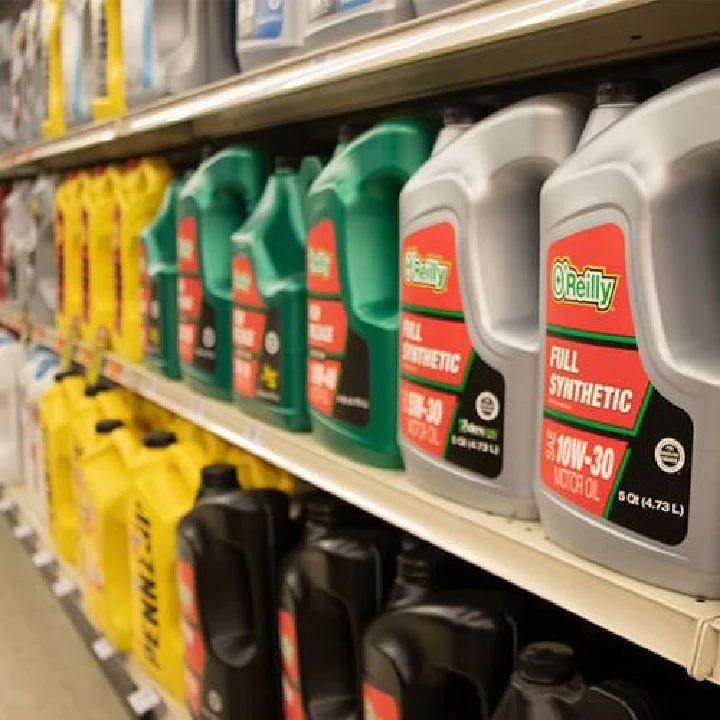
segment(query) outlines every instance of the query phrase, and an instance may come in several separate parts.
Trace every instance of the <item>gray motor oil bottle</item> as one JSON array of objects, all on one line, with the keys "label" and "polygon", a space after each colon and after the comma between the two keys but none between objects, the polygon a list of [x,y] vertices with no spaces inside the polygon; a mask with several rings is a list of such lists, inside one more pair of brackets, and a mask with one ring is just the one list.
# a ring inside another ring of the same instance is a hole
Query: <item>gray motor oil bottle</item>
[{"label": "gray motor oil bottle", "polygon": [[307,0],[307,23],[305,33],[305,50],[312,50],[336,44],[349,39],[359,37],[410,19],[415,16],[411,0]]},{"label": "gray motor oil bottle", "polygon": [[0,23],[0,149],[11,145],[14,139],[14,128],[12,98],[13,100],[12,83],[13,28],[10,19]]},{"label": "gray motor oil bottle", "polygon": [[289,58],[301,49],[304,41],[304,33],[308,10],[308,0],[238,0],[237,9],[237,21],[236,48],[238,61],[243,72],[250,71]]},{"label": "gray motor oil bottle", "polygon": [[543,182],[576,147],[587,116],[584,101],[568,96],[542,96],[521,102],[490,115],[430,158],[405,187],[400,198],[401,233],[400,442],[409,478],[424,488],[467,505],[510,516],[535,518],[538,512],[533,498],[534,448],[537,431],[532,409],[537,396],[538,314],[539,195]]},{"label": "gray motor oil bottle", "polygon": [[543,390],[540,415],[539,468],[535,489],[546,534],[573,552],[643,580],[694,595],[720,598],[720,449],[716,436],[720,418],[720,244],[720,126],[713,115],[720,102],[720,71],[713,71],[681,84],[653,98],[604,130],[595,122],[594,136],[548,180],[541,197],[541,346]]}]

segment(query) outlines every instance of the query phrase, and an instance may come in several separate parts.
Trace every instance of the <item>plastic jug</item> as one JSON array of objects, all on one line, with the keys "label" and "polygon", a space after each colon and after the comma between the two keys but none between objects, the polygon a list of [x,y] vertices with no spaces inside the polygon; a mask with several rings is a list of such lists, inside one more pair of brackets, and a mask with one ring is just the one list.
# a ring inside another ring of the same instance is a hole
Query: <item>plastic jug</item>
[{"label": "plastic jug", "polygon": [[149,675],[175,697],[182,699],[184,692],[183,644],[177,583],[176,542],[175,536],[178,522],[191,509],[200,481],[201,470],[206,462],[200,447],[190,442],[177,443],[174,433],[157,431],[144,435],[144,448],[136,459],[131,478],[135,488],[129,510],[132,620],[132,647],[134,656]]},{"label": "plastic jug", "polygon": [[61,24],[63,79],[63,99],[66,125],[69,126],[90,120],[92,116],[92,104],[96,88],[95,65],[93,55],[91,11],[91,0],[63,0]]},{"label": "plastic jug", "polygon": [[234,1],[230,0],[215,0],[209,3],[205,0],[150,0],[141,4],[134,0],[121,0],[122,32],[124,66],[122,70],[125,83],[125,101],[128,107],[203,85],[236,72],[232,33]]},{"label": "plastic jug", "polygon": [[537,396],[538,357],[537,292],[538,282],[539,200],[542,183],[577,146],[587,115],[583,101],[567,96],[542,96],[523,101],[494,113],[439,149],[405,186],[400,198],[401,231],[400,440],[409,477],[426,489],[462,503],[501,514],[526,518],[538,517],[533,494],[534,459],[525,449],[534,445],[537,432],[535,418],[527,412],[528,400]]},{"label": "plastic jug", "polygon": [[140,233],[139,256],[140,278],[140,310],[144,341],[144,357],[146,366],[161,372],[171,379],[180,379],[180,364],[178,348],[178,302],[177,297],[178,281],[176,227],[177,201],[182,183],[177,179],[168,185],[161,205],[155,217]]},{"label": "plastic jug", "polygon": [[38,94],[40,101],[40,111],[39,116],[43,138],[53,138],[65,133],[64,72],[70,72],[71,68],[65,68],[63,61],[62,36],[62,16],[64,0],[41,0],[40,21],[40,46]]},{"label": "plastic jug", "polygon": [[513,673],[510,684],[498,708],[492,716],[492,720],[655,720],[661,717],[649,698],[628,684],[610,681],[588,689],[575,668],[573,653],[570,647],[557,643],[546,642],[530,645],[520,653],[517,670]]},{"label": "plastic jug", "polygon": [[333,158],[311,188],[308,201],[310,229],[307,242],[308,306],[308,396],[315,434],[324,443],[338,451],[370,464],[388,467],[400,467],[401,459],[397,444],[398,253],[398,196],[403,185],[430,155],[437,128],[431,120],[397,119],[383,122],[354,140]]},{"label": "plastic jug", "polygon": [[[123,45],[121,11],[122,0],[90,0],[90,18],[92,53],[95,77],[95,92],[92,101],[92,115],[95,120],[102,120],[122,115],[125,111],[125,82],[123,64]],[[136,3],[135,13],[140,9]]]},{"label": "plastic jug", "polygon": [[42,18],[44,10],[44,0],[34,0],[28,10],[26,29],[26,44],[25,49],[26,55],[23,85],[24,99],[24,122],[28,141],[40,138],[42,121],[44,117],[47,97],[46,82],[44,76]]},{"label": "plastic jug", "polygon": [[371,624],[364,635],[364,671],[363,696],[366,718],[401,718],[408,720],[442,717],[464,720],[489,719],[500,699],[514,666],[517,649],[517,622],[499,600],[481,591],[454,591],[433,594],[422,602],[382,615]]},{"label": "plastic jug", "polygon": [[114,320],[112,338],[113,348],[117,353],[134,362],[141,361],[143,344],[142,335],[140,272],[140,233],[155,216],[162,202],[167,185],[171,178],[171,170],[167,163],[159,158],[145,158],[128,163],[125,167],[122,179],[117,191],[117,203],[114,213],[115,230],[112,236],[114,307]]},{"label": "plastic jug", "polygon": [[5,201],[4,210],[4,241],[6,253],[6,267],[8,271],[7,298],[25,309],[30,298],[29,271],[28,272],[30,238],[33,234],[33,224],[30,212],[30,196],[33,186],[32,181],[16,181]]},{"label": "plastic jug", "polygon": [[[279,621],[283,667],[282,684],[286,718],[306,718],[310,720],[339,717],[358,720],[362,717],[362,634],[372,619],[384,607],[395,573],[396,536],[386,528],[345,529],[327,533],[325,508],[316,506],[308,508],[306,539],[285,561],[281,573]],[[332,627],[332,634],[321,630]]]},{"label": "plastic jug", "polygon": [[414,16],[414,9],[411,0],[307,0],[307,21],[305,33],[305,50],[311,50],[336,44],[351,38],[357,38],[410,19]]},{"label": "plastic jug", "polygon": [[178,528],[178,578],[183,617],[185,654],[186,701],[194,720],[213,715],[222,720],[228,720],[240,716],[262,720],[282,717],[279,632],[277,622],[279,563],[296,540],[296,527],[290,519],[288,497],[283,493],[272,490],[239,490],[236,468],[228,465],[212,465],[203,469],[203,479],[198,503],[183,519]]},{"label": "plastic jug", "polygon": [[75,407],[80,403],[84,389],[84,380],[78,372],[69,371],[56,374],[53,385],[45,392],[40,404],[40,420],[42,431],[46,484],[48,492],[48,514],[49,530],[55,549],[60,557],[70,564],[75,564],[77,556],[77,538],[79,518],[70,466],[70,424]]},{"label": "plastic jug", "polygon": [[81,270],[81,328],[83,340],[91,343],[95,341],[98,329],[104,327],[108,333],[113,326],[115,294],[113,286],[113,236],[116,231],[115,218],[117,203],[123,179],[123,171],[118,166],[108,166],[95,169],[81,200],[81,226],[82,230],[80,250]]},{"label": "plastic jug", "polygon": [[243,479],[242,484],[247,489],[276,489],[290,495],[296,491],[296,482],[294,477],[288,472],[256,456],[237,447],[229,446],[224,456],[224,461],[237,467],[240,475]]},{"label": "plastic jug", "polygon": [[413,0],[415,10],[418,16],[434,13],[443,10],[465,4],[468,0]]},{"label": "plastic jug", "polygon": [[239,65],[244,73],[288,58],[301,51],[304,40],[304,34],[308,11],[308,0],[238,0],[237,5],[236,49]]},{"label": "plastic jug", "polygon": [[307,292],[305,272],[305,250],[307,227],[306,196],[311,184],[322,170],[322,160],[309,156],[296,168],[292,160],[276,158],[275,170],[253,215],[233,237],[233,380],[235,402],[248,414],[288,429],[299,431],[311,429],[307,403],[307,330]]},{"label": "plastic jug", "polygon": [[720,320],[712,310],[716,281],[712,259],[720,223],[713,198],[720,164],[720,133],[707,114],[720,97],[720,72],[710,72],[676,86],[632,111],[638,92],[626,83],[603,85],[580,148],[549,180],[542,193],[541,352],[544,362],[539,475],[536,490],[543,525],[548,536],[575,553],[644,580],[690,594],[720,598],[720,530],[715,518],[720,510],[720,455],[712,438],[717,403],[714,359],[720,356],[717,336]]},{"label": "plastic jug", "polygon": [[21,444],[21,439],[19,434],[20,410],[18,403],[17,385],[24,355],[23,346],[11,334],[5,334],[0,339],[0,365],[3,369],[0,379],[0,466],[3,470],[0,476],[0,485],[16,484],[22,481],[22,472],[19,451]]},{"label": "plastic jug", "polygon": [[13,25],[11,20],[0,21],[0,149],[12,145],[15,137],[15,130],[13,114]]},{"label": "plastic jug", "polygon": [[196,390],[220,399],[232,400],[232,235],[251,215],[260,199],[267,178],[268,160],[263,150],[247,146],[233,146],[218,153],[203,163],[182,188],[178,204],[178,264],[179,346],[183,378]]},{"label": "plastic jug", "polygon": [[55,247],[53,229],[53,204],[58,181],[55,176],[43,175],[38,178],[32,187],[28,200],[28,207],[32,225],[32,230],[23,249],[18,252],[18,282],[20,289],[27,285],[28,302],[27,307],[34,321],[50,325],[54,324],[57,304],[57,280],[55,266]]},{"label": "plastic jug", "polygon": [[131,623],[132,619],[129,550],[128,515],[133,493],[132,476],[134,465],[142,450],[139,435],[120,419],[104,419],[96,422],[93,441],[87,449],[81,463],[81,468],[85,483],[85,496],[81,513],[81,526],[82,534],[80,570],[83,587],[83,603],[86,614],[118,650],[127,651],[132,647]]},{"label": "plastic jug", "polygon": [[26,91],[25,86],[28,78],[27,73],[27,31],[29,12],[25,9],[20,14],[13,29],[12,44],[12,68],[11,72],[12,82],[13,137],[16,143],[24,143],[30,138],[29,124],[26,112]]}]

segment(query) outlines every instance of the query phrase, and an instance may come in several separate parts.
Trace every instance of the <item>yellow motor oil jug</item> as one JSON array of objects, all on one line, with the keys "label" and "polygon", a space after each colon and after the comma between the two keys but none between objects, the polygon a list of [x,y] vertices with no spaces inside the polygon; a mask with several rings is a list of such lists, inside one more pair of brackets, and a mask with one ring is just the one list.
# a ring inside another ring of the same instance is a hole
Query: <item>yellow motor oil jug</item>
[{"label": "yellow motor oil jug", "polygon": [[82,308],[81,287],[81,252],[82,229],[81,216],[82,198],[87,188],[90,176],[85,172],[69,172],[60,184],[55,195],[53,221],[56,261],[57,285],[57,299],[56,322],[59,329],[66,329],[75,317],[79,323]]},{"label": "yellow motor oil jug", "polygon": [[119,650],[128,651],[131,647],[131,592],[129,563],[128,510],[132,497],[132,470],[142,448],[139,434],[120,419],[102,419],[95,424],[93,440],[80,463],[85,481],[85,498],[81,508],[80,538],[80,569],[84,609],[89,618]]},{"label": "yellow motor oil jug", "polygon": [[52,138],[62,135],[65,131],[65,123],[62,58],[61,48],[62,0],[42,0],[40,37],[42,45],[41,55],[43,66],[41,75],[44,86],[41,90],[42,101],[42,113],[40,119],[42,135],[46,138]]},{"label": "yellow motor oil jug", "polygon": [[132,625],[132,650],[137,660],[150,676],[178,699],[184,696],[184,660],[180,608],[176,579],[176,528],[179,521],[192,507],[199,485],[205,458],[200,446],[192,442],[178,442],[175,434],[168,431],[156,431],[144,434],[143,445],[130,475],[134,484],[133,495],[128,511],[131,583]]},{"label": "yellow motor oil jug", "polygon": [[[174,423],[175,416],[169,411],[152,401],[145,398],[137,398],[137,406],[138,422],[139,426],[149,431],[154,429],[167,428],[171,430],[175,430]],[[179,439],[186,439],[184,436]]]},{"label": "yellow motor oil jug", "polygon": [[40,421],[45,461],[49,531],[57,554],[68,563],[75,564],[77,557],[77,539],[79,519],[70,468],[70,442],[69,438],[70,424],[74,412],[83,397],[84,381],[79,373],[72,371],[58,373],[53,384],[44,395],[40,403]]},{"label": "yellow motor oil jug", "polygon": [[96,94],[92,102],[92,112],[95,120],[102,120],[122,115],[125,111],[125,91],[121,12],[121,0],[93,0],[90,4],[93,55],[97,80]]},{"label": "yellow motor oil jug", "polygon": [[236,466],[238,470],[238,475],[240,482],[245,489],[277,489],[291,495],[295,489],[295,478],[288,472],[238,447],[226,443],[226,451],[222,460],[226,463]]},{"label": "yellow motor oil jug", "polygon": [[115,225],[112,237],[114,308],[114,321],[112,331],[112,341],[114,350],[131,361],[138,362],[142,359],[143,338],[142,331],[139,254],[140,250],[139,234],[153,219],[159,209],[172,174],[169,166],[162,158],[144,158],[127,163],[118,190],[113,218]]},{"label": "yellow motor oil jug", "polygon": [[114,292],[112,286],[112,237],[115,225],[113,220],[118,192],[123,176],[122,170],[115,165],[95,169],[89,183],[82,196],[81,219],[82,230],[80,251],[81,267],[81,330],[83,339],[87,342],[94,342],[99,328],[104,327],[109,331],[112,325],[113,317]]}]

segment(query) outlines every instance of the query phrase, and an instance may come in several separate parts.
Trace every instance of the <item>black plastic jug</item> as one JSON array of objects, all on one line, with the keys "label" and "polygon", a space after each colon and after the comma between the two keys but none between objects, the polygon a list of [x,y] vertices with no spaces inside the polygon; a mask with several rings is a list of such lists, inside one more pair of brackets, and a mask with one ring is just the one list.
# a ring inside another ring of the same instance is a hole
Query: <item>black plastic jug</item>
[{"label": "black plastic jug", "polygon": [[414,605],[420,602],[431,593],[440,589],[441,582],[447,578],[450,561],[446,554],[434,547],[416,539],[407,537],[402,540],[402,550],[397,559],[397,568],[395,580],[389,595],[386,609],[390,611]]},{"label": "black plastic jug", "polygon": [[514,667],[517,645],[517,623],[498,594],[471,590],[436,593],[417,604],[384,614],[372,623],[364,637],[364,703],[366,720],[451,720],[488,720],[501,697]]},{"label": "black plastic jug", "polygon": [[[357,513],[350,513],[335,501],[319,497],[306,506],[307,512],[305,541],[284,561],[281,578],[279,622],[281,639],[283,696],[286,720],[360,720],[362,716],[361,693],[362,639],[367,625],[385,606],[395,574],[395,562],[399,541],[395,531]],[[338,531],[335,519],[344,512],[347,520]]]},{"label": "black plastic jug", "polygon": [[241,490],[238,481],[236,467],[228,465],[212,465],[203,469],[202,484],[195,507],[183,518],[178,527],[178,576],[184,626],[187,704],[195,720],[209,717],[226,720],[242,717],[246,720],[273,720],[282,714],[279,641],[276,619],[279,561],[296,542],[298,533],[289,516],[289,497],[277,490]]},{"label": "black plastic jug", "polygon": [[660,716],[650,699],[629,684],[613,681],[587,688],[576,668],[573,650],[567,645],[547,642],[530,645],[520,653],[517,670],[513,675],[507,690],[492,720],[658,720]]}]

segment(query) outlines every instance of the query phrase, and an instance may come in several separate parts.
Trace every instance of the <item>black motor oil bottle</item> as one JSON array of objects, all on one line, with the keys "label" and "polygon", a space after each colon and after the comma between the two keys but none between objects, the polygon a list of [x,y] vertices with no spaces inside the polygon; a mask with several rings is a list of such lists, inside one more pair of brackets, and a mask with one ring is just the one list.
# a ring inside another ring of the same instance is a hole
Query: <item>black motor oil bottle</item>
[{"label": "black motor oil bottle", "polygon": [[366,720],[418,720],[446,718],[456,720],[488,720],[497,704],[513,670],[517,646],[517,628],[515,619],[499,596],[483,590],[436,592],[418,603],[385,614],[373,622],[364,637],[364,677],[363,694]]},{"label": "black motor oil bottle", "polygon": [[362,716],[361,692],[362,638],[367,625],[384,608],[395,574],[395,562],[399,541],[395,531],[355,512],[350,514],[341,529],[328,527],[329,522],[337,517],[344,507],[321,497],[307,506],[306,539],[284,562],[281,575],[279,620],[281,640],[283,696],[286,720],[360,720]]},{"label": "black motor oil bottle", "polygon": [[290,517],[288,496],[277,490],[243,490],[238,482],[236,467],[229,465],[212,465],[204,468],[196,505],[181,521],[178,528],[178,570],[185,645],[186,701],[194,719],[230,720],[239,717],[249,720],[273,720],[282,714],[279,644],[276,616],[279,561],[296,542],[298,533]]}]

